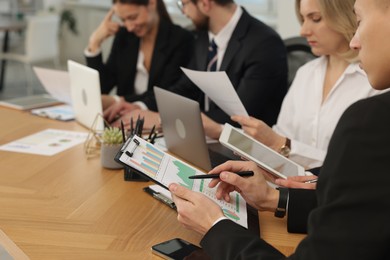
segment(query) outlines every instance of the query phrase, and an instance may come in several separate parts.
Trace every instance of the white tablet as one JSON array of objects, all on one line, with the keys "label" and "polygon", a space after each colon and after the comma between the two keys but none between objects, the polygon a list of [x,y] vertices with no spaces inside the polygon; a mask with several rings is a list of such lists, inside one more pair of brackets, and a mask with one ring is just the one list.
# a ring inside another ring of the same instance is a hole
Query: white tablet
[{"label": "white tablet", "polygon": [[279,178],[287,179],[287,176],[305,175],[305,171],[303,167],[283,156],[246,134],[240,129],[238,129],[228,124],[225,124],[221,135],[219,139],[219,142],[239,155],[256,163],[260,167]]}]

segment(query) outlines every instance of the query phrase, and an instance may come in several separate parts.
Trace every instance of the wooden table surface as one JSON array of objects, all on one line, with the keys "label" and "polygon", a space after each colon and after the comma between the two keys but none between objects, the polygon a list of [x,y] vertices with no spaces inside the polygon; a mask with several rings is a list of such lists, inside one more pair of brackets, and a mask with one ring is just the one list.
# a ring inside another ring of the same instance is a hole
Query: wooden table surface
[{"label": "wooden table surface", "polygon": [[[0,151],[0,228],[30,259],[160,259],[152,254],[150,249],[152,245],[175,237],[179,237],[198,245],[201,236],[182,227],[176,220],[176,212],[142,191],[142,188],[153,183],[135,182],[124,182],[122,170],[109,170],[101,167],[99,158],[86,159],[82,144],[53,156],[44,156]],[[75,122],[62,122],[33,116],[28,113],[0,107],[0,145],[4,144],[48,128],[88,132]],[[274,218],[270,213],[260,213],[260,230],[263,238],[286,254],[291,254],[303,236],[286,233],[286,220]]]}]

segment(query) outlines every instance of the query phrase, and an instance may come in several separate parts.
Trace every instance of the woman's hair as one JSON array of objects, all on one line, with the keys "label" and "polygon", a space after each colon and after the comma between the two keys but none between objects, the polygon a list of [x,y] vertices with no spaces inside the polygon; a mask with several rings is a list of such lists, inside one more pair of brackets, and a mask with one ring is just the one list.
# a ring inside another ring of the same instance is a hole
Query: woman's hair
[{"label": "woman's hair", "polygon": [[[353,37],[357,27],[356,17],[353,11],[355,0],[316,0],[319,6],[321,14],[330,28],[343,35],[345,39],[347,44],[351,41]],[[351,49],[341,55],[350,62],[356,62],[358,53],[356,50]],[[300,6],[301,0],[296,0],[296,11],[298,19],[302,25],[304,19],[300,13]]]},{"label": "woman's hair", "polygon": [[[161,19],[163,19],[171,23],[172,23],[172,20],[167,10],[164,2],[162,1],[164,0],[156,0],[157,6],[157,11]],[[119,3],[124,4],[130,4],[147,6],[149,4],[149,0],[113,0],[113,4]]]}]

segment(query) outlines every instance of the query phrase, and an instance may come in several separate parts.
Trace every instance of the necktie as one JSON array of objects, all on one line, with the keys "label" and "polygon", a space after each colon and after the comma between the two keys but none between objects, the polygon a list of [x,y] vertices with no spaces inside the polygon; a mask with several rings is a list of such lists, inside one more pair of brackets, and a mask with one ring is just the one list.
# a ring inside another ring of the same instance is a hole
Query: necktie
[{"label": "necktie", "polygon": [[208,51],[208,60],[207,71],[216,71],[217,69],[217,50],[218,48],[214,40],[212,40],[209,46]]},{"label": "necktie", "polygon": [[[207,71],[216,71],[217,69],[217,51],[218,47],[213,39],[210,44],[208,50],[208,56]],[[204,108],[206,112],[209,111],[209,98],[205,95],[205,100]]]}]

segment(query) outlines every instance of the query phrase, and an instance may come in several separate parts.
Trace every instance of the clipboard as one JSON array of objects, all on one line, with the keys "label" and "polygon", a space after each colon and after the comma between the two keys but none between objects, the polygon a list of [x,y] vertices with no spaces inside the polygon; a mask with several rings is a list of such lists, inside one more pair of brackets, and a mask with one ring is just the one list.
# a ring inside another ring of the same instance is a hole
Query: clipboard
[{"label": "clipboard", "polygon": [[119,163],[135,170],[150,180],[166,189],[170,183],[177,183],[189,189],[203,194],[208,197],[219,205],[227,218],[246,228],[248,227],[248,221],[247,206],[245,201],[239,193],[235,192],[231,192],[231,201],[227,202],[222,200],[218,200],[215,196],[215,190],[208,187],[209,179],[190,179],[187,177],[194,175],[200,175],[205,173],[185,162],[161,150],[152,144],[135,135],[128,139],[117,154],[115,160]]}]

